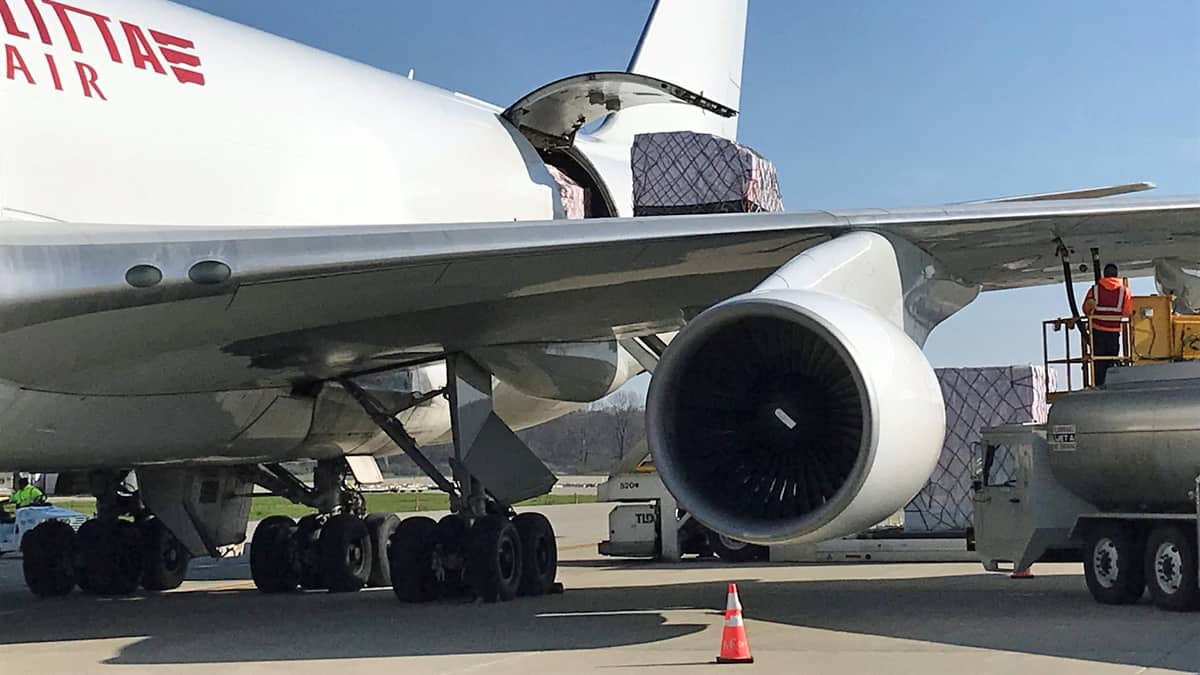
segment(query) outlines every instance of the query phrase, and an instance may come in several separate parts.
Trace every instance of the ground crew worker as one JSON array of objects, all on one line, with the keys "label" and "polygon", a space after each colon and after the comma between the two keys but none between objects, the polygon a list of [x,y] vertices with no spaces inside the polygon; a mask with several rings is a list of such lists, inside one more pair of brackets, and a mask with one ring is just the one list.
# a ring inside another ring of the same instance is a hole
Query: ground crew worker
[{"label": "ground crew worker", "polygon": [[[25,477],[22,477],[17,479],[17,490],[10,495],[7,501],[14,505],[14,509],[18,509],[40,503],[45,499],[44,493],[38,488],[30,484],[29,479]],[[6,510],[2,516],[0,516],[0,522],[7,522],[9,519]],[[0,511],[4,511],[2,506]]]},{"label": "ground crew worker", "polygon": [[[1115,357],[1121,354],[1121,341],[1122,318],[1131,316],[1133,308],[1132,292],[1119,277],[1118,267],[1113,264],[1106,264],[1103,270],[1103,275],[1098,284],[1088,291],[1083,304],[1084,311],[1090,318],[1094,355],[1098,357]],[[1104,386],[1108,369],[1115,363],[1111,360],[1094,360],[1095,386]]]},{"label": "ground crew worker", "polygon": [[22,477],[17,479],[17,490],[10,495],[8,501],[13,504],[16,509],[22,508],[40,503],[45,500],[45,496],[43,492],[35,486],[31,485],[29,479],[25,477]]}]

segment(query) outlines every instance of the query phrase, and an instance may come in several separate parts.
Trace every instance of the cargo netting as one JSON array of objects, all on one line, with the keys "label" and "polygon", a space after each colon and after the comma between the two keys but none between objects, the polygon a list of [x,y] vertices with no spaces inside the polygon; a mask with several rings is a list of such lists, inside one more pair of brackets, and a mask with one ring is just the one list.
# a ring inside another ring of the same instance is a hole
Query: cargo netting
[{"label": "cargo netting", "polygon": [[631,163],[633,187],[633,210],[635,216],[739,212],[771,212],[784,210],[774,165],[747,146],[713,135],[690,132],[662,132],[636,135],[631,149]]},{"label": "cargo netting", "polygon": [[[937,467],[926,485],[904,510],[904,531],[918,533],[961,533],[972,524],[971,484],[973,477],[973,445],[981,439],[980,430],[986,427],[1007,424],[1045,422],[1049,407],[1045,397],[1047,372],[1040,366],[936,369],[945,404],[946,416],[946,436]],[[996,454],[992,470],[993,476],[1012,476],[1016,460],[1010,451]],[[1049,372],[1052,386],[1054,373]]]}]

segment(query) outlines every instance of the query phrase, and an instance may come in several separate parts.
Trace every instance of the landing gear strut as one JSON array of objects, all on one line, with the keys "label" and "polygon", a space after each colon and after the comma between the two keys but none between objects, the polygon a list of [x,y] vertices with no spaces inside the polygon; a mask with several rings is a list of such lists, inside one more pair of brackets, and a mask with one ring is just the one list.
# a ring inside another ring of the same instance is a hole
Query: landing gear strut
[{"label": "landing gear strut", "polygon": [[[438,522],[421,515],[402,520],[390,538],[389,564],[394,594],[403,602],[425,602],[440,598],[468,595],[487,603],[510,600],[519,595],[540,595],[562,589],[556,582],[557,553],[553,529],[546,517],[532,513],[516,515],[510,504],[548,492],[555,478],[492,410],[491,374],[466,356],[456,355],[447,358],[448,386],[444,392],[450,400],[454,447],[451,477],[446,477],[424,454],[396,417],[402,410],[389,410],[357,383],[347,380],[341,384],[388,436],[450,497],[451,513]],[[428,400],[430,394],[413,400]]]}]

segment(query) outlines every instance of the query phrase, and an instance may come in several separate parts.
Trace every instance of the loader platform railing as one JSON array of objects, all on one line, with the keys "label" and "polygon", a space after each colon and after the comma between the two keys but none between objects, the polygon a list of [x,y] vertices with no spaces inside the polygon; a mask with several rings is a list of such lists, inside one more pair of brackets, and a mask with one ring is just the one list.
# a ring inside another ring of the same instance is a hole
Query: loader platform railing
[{"label": "loader platform railing", "polygon": [[[1047,400],[1052,400],[1056,396],[1074,391],[1095,387],[1096,362],[1109,362],[1113,365],[1132,365],[1130,318],[1126,317],[1121,319],[1120,341],[1121,347],[1120,355],[1112,356],[1095,355],[1094,331],[1091,327],[1091,316],[1065,317],[1043,321],[1042,326],[1044,366],[1047,372],[1045,380]],[[1063,337],[1063,349],[1061,357],[1050,358],[1051,333],[1061,333]],[[1065,367],[1065,388],[1051,385],[1052,379],[1048,373],[1053,366]],[[1103,316],[1104,320],[1113,321],[1111,316]]]}]

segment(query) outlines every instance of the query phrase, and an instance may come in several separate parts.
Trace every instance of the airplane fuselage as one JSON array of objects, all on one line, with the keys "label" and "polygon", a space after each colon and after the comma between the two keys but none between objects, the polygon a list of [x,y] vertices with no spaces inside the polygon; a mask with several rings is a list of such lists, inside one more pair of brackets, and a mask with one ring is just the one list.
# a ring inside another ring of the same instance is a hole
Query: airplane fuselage
[{"label": "airplane fuselage", "polygon": [[[329,54],[184,7],[154,0],[90,0],[71,5],[53,0],[0,0],[0,37],[4,67],[0,83],[0,123],[8,132],[0,159],[0,226],[46,238],[88,238],[72,225],[98,223],[160,227],[291,226],[494,222],[564,218],[558,184],[538,151],[489,104]],[[22,330],[9,331],[0,345],[0,466],[44,470],[189,461],[242,462],[394,451],[356,409],[340,399],[296,395],[288,372],[254,373],[253,358],[201,347],[150,361],[123,353],[162,334],[189,330],[176,320],[166,326],[147,313],[145,323],[123,336],[96,336],[97,350],[66,349],[65,344],[88,330],[86,321],[66,325],[57,337],[37,337],[39,359],[33,359]],[[620,188],[609,197],[614,212],[628,216],[628,149],[580,137],[575,161],[597,180],[590,188],[608,192],[603,175]],[[517,429],[543,421],[579,406],[549,401],[500,385],[496,406]],[[446,441],[450,414],[440,397],[406,414],[411,433],[421,442]],[[36,294],[43,279],[5,278],[0,295]],[[60,259],[47,264],[45,278],[75,278],[92,272]],[[197,260],[222,253],[215,250],[194,260],[141,260],[170,274],[185,274]],[[407,381],[426,391],[440,375],[440,365],[416,366]],[[611,391],[639,370],[623,354],[612,380],[600,388]],[[98,395],[97,382],[120,383],[121,395]],[[221,298],[198,302],[195,311],[223,311]]]}]

